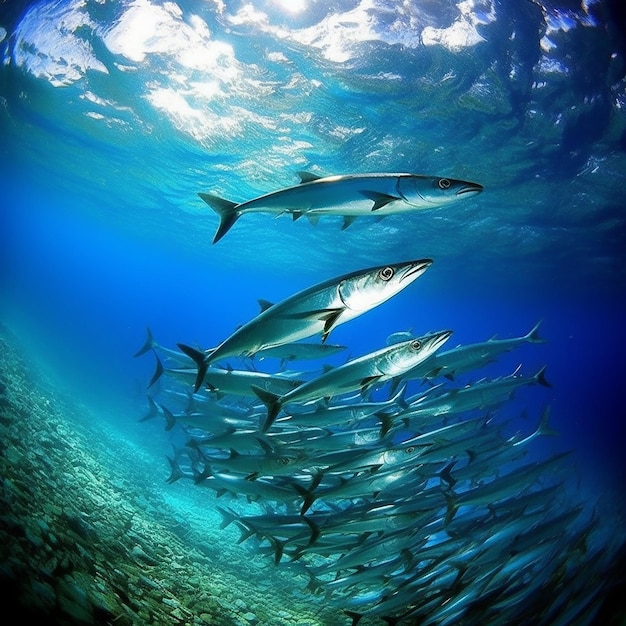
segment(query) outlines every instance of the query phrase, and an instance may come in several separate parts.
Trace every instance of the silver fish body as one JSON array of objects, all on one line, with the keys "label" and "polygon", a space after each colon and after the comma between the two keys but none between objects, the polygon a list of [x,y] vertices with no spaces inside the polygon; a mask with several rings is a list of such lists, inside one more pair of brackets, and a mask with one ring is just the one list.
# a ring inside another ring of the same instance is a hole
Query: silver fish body
[{"label": "silver fish body", "polygon": [[241,215],[252,212],[289,213],[296,219],[302,215],[315,218],[320,215],[337,215],[345,217],[344,229],[358,216],[370,215],[381,216],[442,206],[480,193],[484,188],[476,183],[442,177],[418,175],[409,173],[381,173],[342,175],[322,177],[306,172],[299,172],[301,184],[280,189],[241,203],[232,202],[212,194],[200,193],[199,196],[220,216],[220,224],[213,240],[214,244],[223,237]]},{"label": "silver fish body", "polygon": [[431,259],[420,259],[359,270],[312,286],[268,307],[251,320],[239,328],[214,349],[202,352],[183,344],[178,344],[179,348],[194,360],[198,368],[195,390],[199,389],[211,363],[230,356],[252,356],[261,350],[321,334],[324,342],[334,327],[351,320],[381,304],[405,288],[425,272],[432,263]]},{"label": "silver fish body", "polygon": [[300,385],[282,396],[276,396],[254,385],[253,390],[268,407],[268,418],[265,429],[271,425],[283,405],[291,403],[300,403],[343,394],[358,389],[365,389],[400,375],[435,352],[451,336],[452,331],[446,330],[389,346],[350,361]]}]

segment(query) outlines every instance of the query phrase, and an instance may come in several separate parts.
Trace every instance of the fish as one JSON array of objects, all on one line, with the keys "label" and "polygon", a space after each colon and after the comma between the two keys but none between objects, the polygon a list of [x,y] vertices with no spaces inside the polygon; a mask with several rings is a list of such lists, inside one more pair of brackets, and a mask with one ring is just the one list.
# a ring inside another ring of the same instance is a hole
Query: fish
[{"label": "fish", "polygon": [[445,330],[388,346],[350,361],[326,372],[311,380],[303,383],[287,393],[278,395],[253,384],[252,388],[259,398],[268,408],[268,416],[262,430],[266,431],[272,424],[284,404],[293,403],[301,404],[307,401],[336,396],[358,389],[364,390],[400,375],[437,350],[452,334],[452,330]]},{"label": "fish", "polygon": [[321,215],[336,215],[344,217],[342,229],[347,228],[358,216],[371,216],[382,217],[393,214],[410,212],[442,206],[477,195],[483,191],[483,186],[477,183],[443,177],[420,175],[408,173],[381,173],[338,175],[322,177],[312,173],[300,171],[300,184],[277,190],[241,203],[233,202],[213,194],[199,193],[199,197],[219,215],[219,225],[213,240],[213,245],[225,236],[241,215],[254,212],[267,212],[279,215],[287,213],[292,215],[294,221],[304,214],[314,222]]},{"label": "fish", "polygon": [[[625,548],[623,533],[614,533],[607,545],[604,521],[608,509],[582,498],[570,452],[538,451],[537,439],[558,434],[551,428],[549,404],[530,428],[515,404],[513,416],[506,411],[517,389],[527,385],[549,387],[544,365],[534,376],[520,375],[521,365],[510,375],[452,385],[452,378],[484,365],[484,351],[472,356],[472,346],[458,346],[455,369],[431,373],[442,381],[406,379],[406,361],[389,370],[372,355],[391,354],[417,338],[412,332],[390,334],[387,347],[334,367],[326,366],[286,377],[283,362],[274,374],[296,384],[293,388],[268,392],[242,383],[234,395],[219,401],[207,385],[198,393],[180,389],[193,378],[194,367],[180,367],[181,372],[167,376],[148,398],[150,409],[143,419],[164,418],[167,429],[176,426],[168,483],[184,479],[211,492],[209,503],[222,517],[221,529],[231,525],[240,531],[236,542],[252,541],[258,553],[305,580],[305,591],[322,597],[324,604],[343,611],[347,623],[427,624],[441,626],[460,624],[588,624],[590,603],[610,588],[612,557]],[[526,335],[498,341],[540,344],[537,324]],[[279,337],[281,323],[288,327],[292,318],[277,319],[262,340]],[[242,345],[253,345],[254,334],[224,351],[240,352]],[[430,355],[413,369],[430,367],[435,359]],[[488,343],[494,355],[503,345]],[[424,392],[418,388],[425,382],[432,385]],[[308,301],[302,312],[316,308]]]},{"label": "fish", "polygon": [[538,384],[544,387],[552,386],[545,376],[546,365],[530,377],[519,375],[519,366],[512,374],[492,380],[486,380],[473,384],[469,384],[464,387],[447,390],[438,395],[426,394],[413,399],[407,399],[407,406],[394,416],[386,415],[387,419],[402,419],[407,426],[423,417],[450,415],[470,410],[487,408],[501,403],[507,400],[516,389],[526,385]]},{"label": "fish", "polygon": [[180,342],[176,345],[197,364],[197,374],[194,390],[198,390],[202,384],[210,364],[230,356],[250,357],[262,350],[320,334],[324,343],[334,328],[363,314],[386,301],[407,287],[427,270],[432,264],[432,259],[419,259],[358,270],[320,283],[294,294],[275,304],[268,303],[258,315],[237,329],[215,348],[203,352]]},{"label": "fish", "polygon": [[[284,393],[296,387],[303,382],[302,380],[287,378],[279,374],[271,374],[253,371],[228,368],[208,367],[203,380],[204,385],[208,392],[215,393],[218,399],[225,395],[252,396],[251,386],[255,385],[279,393]],[[197,372],[196,368],[164,368],[163,374],[184,382],[190,382],[196,378]]]},{"label": "fish", "polygon": [[323,343],[292,342],[277,346],[269,347],[259,351],[254,355],[258,360],[262,360],[266,358],[275,358],[280,359],[280,366],[283,367],[285,363],[290,361],[313,360],[327,357],[338,353],[348,348],[343,345]]},{"label": "fish", "polygon": [[443,351],[433,355],[427,360],[405,375],[404,379],[419,378],[434,378],[442,375],[451,380],[460,374],[477,369],[494,361],[502,353],[511,351],[525,343],[545,343],[545,339],[539,335],[540,320],[524,335],[517,337],[498,339],[494,337],[486,341],[458,346],[450,350]]}]

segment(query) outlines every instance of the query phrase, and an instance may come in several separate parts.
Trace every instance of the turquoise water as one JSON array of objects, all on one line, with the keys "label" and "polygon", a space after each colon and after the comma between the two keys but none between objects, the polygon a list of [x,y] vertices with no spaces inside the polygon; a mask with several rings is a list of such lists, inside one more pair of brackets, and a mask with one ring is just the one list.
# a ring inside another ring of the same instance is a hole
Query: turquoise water
[{"label": "turquoise water", "polygon": [[[544,365],[551,388],[535,386],[520,390],[505,410],[516,428],[528,434],[548,404],[557,438],[537,438],[533,450],[540,456],[572,448],[584,500],[599,497],[619,516],[626,479],[622,390],[626,344],[624,291],[626,92],[623,10],[617,2],[338,2],[102,2],[15,2],[0,9],[0,126],[2,134],[2,317],[65,379],[71,390],[110,421],[110,427],[137,438],[136,421],[146,412],[146,385],[155,367],[152,358],[133,358],[149,326],[159,344],[213,346],[258,313],[258,297],[277,302],[311,285],[361,268],[418,258],[433,258],[433,266],[413,285],[379,307],[333,331],[331,341],[347,345],[352,358],[381,347],[392,332],[454,330],[449,346],[524,335],[539,321],[543,344],[522,346],[462,380],[464,384],[512,373],[519,364],[528,376]],[[213,193],[238,203],[297,183],[300,169],[324,176],[379,172],[409,172],[478,182],[485,191],[449,206],[383,218],[361,217],[343,231],[341,217],[321,217],[318,223],[265,213],[244,214],[219,243],[212,244],[219,218],[196,194]],[[150,446],[169,454],[169,434],[149,424]],[[161,467],[164,493],[173,493],[166,466]]]}]

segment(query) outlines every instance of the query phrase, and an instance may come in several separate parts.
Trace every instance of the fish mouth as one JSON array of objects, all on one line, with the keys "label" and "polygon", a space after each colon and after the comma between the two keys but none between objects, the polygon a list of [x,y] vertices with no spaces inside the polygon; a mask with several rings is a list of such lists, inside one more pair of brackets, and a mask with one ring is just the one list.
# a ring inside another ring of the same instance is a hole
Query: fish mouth
[{"label": "fish mouth", "polygon": [[455,195],[458,196],[466,194],[477,194],[483,191],[485,189],[481,184],[472,183],[463,187],[457,191]]},{"label": "fish mouth", "polygon": [[433,261],[432,259],[422,259],[413,262],[406,270],[400,279],[400,282],[412,276],[418,272],[421,274],[432,265]]},{"label": "fish mouth", "polygon": [[448,340],[453,333],[453,330],[444,330],[446,331],[441,331],[431,336],[429,342],[433,351],[435,351],[444,343]]}]

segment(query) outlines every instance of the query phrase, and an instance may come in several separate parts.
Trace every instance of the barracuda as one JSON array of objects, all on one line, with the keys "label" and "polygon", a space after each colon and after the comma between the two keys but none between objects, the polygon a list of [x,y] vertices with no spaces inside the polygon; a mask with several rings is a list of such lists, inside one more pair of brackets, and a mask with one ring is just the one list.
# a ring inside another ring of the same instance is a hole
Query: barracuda
[{"label": "barracuda", "polygon": [[268,430],[284,404],[299,403],[343,394],[356,389],[364,390],[400,375],[436,351],[451,336],[452,331],[447,330],[391,345],[348,362],[300,385],[291,391],[280,396],[253,385],[253,390],[259,398],[268,408],[268,418],[263,430]]},{"label": "barracuda", "polygon": [[229,230],[241,215],[252,212],[287,213],[293,216],[294,221],[304,214],[314,221],[321,215],[336,215],[344,217],[343,229],[347,228],[358,216],[373,215],[377,217],[398,213],[437,207],[482,193],[483,187],[476,183],[436,176],[426,176],[407,173],[381,173],[342,175],[322,177],[306,172],[299,172],[300,184],[281,189],[241,203],[233,202],[212,194],[199,193],[200,197],[219,215],[220,222],[212,243],[218,242]]},{"label": "barracuda", "polygon": [[306,338],[320,333],[324,342],[332,329],[339,325],[351,320],[381,304],[405,288],[425,272],[432,263],[431,259],[420,259],[361,270],[328,280],[297,293],[276,304],[268,304],[261,313],[239,328],[214,349],[200,351],[184,344],[178,344],[179,348],[196,363],[198,370],[195,385],[195,392],[202,386],[209,364],[229,356],[252,356],[261,350]]}]

